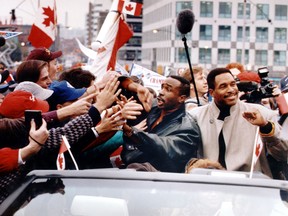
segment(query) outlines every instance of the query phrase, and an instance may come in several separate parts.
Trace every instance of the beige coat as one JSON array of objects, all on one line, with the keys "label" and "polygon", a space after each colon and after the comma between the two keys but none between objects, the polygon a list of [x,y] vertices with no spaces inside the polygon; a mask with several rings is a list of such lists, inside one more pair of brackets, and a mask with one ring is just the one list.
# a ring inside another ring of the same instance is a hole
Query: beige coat
[{"label": "beige coat", "polygon": [[[276,155],[274,158],[286,160],[287,156],[288,145],[287,141],[280,140],[278,139],[281,128],[277,121],[277,113],[274,112],[258,104],[245,103],[239,100],[236,105],[232,106],[230,112],[230,116],[226,117],[223,121],[217,119],[220,111],[214,102],[205,106],[195,108],[189,113],[197,120],[201,133],[203,145],[203,157],[217,162],[219,153],[218,136],[223,127],[223,134],[226,146],[226,150],[225,159],[227,167],[227,170],[240,171],[250,171],[253,153],[253,149],[257,127],[251,124],[241,116],[244,111],[253,111],[253,109],[258,109],[265,119],[273,121],[275,124],[275,132],[273,137],[261,137],[269,152]],[[264,150],[262,153],[255,167],[255,171],[261,171],[271,177],[271,172],[266,159]]]}]

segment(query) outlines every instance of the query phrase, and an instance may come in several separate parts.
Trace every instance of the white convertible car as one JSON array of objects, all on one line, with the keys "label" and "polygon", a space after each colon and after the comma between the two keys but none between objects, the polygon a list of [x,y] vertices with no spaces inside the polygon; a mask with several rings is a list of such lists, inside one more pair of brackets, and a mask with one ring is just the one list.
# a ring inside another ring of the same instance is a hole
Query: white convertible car
[{"label": "white convertible car", "polygon": [[23,184],[0,205],[0,215],[24,215],[31,216],[35,215],[48,216],[68,215],[79,216],[97,215],[112,216],[184,216],[189,215],[198,216],[264,216],[268,215],[275,216],[288,216],[288,181],[272,180],[261,174],[254,174],[252,179],[247,173],[204,169],[196,169],[190,174],[184,174],[153,172],[140,172],[132,170],[98,169],[96,170],[68,171],[34,171],[29,174]]}]

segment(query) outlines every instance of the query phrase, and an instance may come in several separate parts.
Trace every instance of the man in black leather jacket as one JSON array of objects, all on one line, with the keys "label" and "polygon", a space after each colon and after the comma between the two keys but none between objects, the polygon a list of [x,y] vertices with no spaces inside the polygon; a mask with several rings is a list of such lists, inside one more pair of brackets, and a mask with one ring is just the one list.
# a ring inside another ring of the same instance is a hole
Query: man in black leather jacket
[{"label": "man in black leather jacket", "polygon": [[158,170],[164,172],[184,172],[186,163],[193,157],[198,157],[198,148],[201,144],[200,131],[198,126],[195,121],[185,110],[185,100],[189,97],[190,91],[190,83],[186,79],[179,76],[169,76],[164,82],[158,96],[149,113],[147,119],[146,124],[143,128],[148,128],[145,130],[141,130],[126,124],[123,126],[124,136],[124,143],[121,157],[126,166],[132,163],[143,163],[148,162]]}]

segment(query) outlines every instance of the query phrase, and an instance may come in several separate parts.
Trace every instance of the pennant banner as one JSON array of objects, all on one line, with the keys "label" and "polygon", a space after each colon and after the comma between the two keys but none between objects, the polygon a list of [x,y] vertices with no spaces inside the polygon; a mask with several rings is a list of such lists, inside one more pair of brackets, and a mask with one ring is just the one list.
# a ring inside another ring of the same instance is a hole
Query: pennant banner
[{"label": "pennant banner", "polygon": [[6,39],[12,38],[17,36],[23,33],[24,32],[19,32],[5,31],[0,31],[0,36],[4,37]]}]

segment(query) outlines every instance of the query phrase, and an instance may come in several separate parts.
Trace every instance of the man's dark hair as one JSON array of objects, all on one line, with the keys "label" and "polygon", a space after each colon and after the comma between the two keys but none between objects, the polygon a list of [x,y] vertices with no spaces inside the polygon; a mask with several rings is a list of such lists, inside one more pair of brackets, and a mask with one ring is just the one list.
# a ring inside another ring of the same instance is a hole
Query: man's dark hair
[{"label": "man's dark hair", "polygon": [[184,96],[189,97],[190,95],[190,82],[186,79],[180,76],[172,75],[170,76],[168,77],[170,77],[177,80],[181,82],[181,84],[179,88],[179,95],[186,95]]},{"label": "man's dark hair", "polygon": [[23,61],[18,67],[16,73],[16,81],[19,83],[25,81],[30,81],[35,83],[39,80],[41,72],[41,71],[45,66],[48,67],[48,63],[44,61],[40,60],[26,60],[28,61]]},{"label": "man's dark hair", "polygon": [[215,77],[221,74],[228,73],[230,73],[231,75],[232,76],[233,76],[231,72],[229,69],[225,68],[216,68],[212,70],[208,73],[207,80],[209,90],[210,89],[215,89]]},{"label": "man's dark hair", "polygon": [[91,85],[91,81],[95,81],[96,78],[94,74],[87,70],[84,70],[80,67],[76,68],[73,68],[69,70],[62,72],[62,73],[59,77],[59,81],[65,80],[69,82],[74,88],[81,88],[85,87],[87,88]]}]

